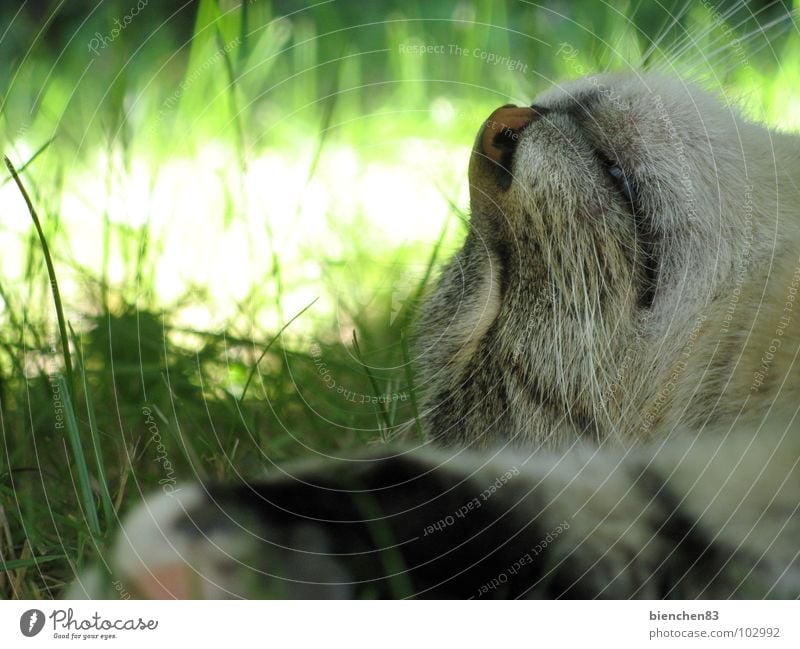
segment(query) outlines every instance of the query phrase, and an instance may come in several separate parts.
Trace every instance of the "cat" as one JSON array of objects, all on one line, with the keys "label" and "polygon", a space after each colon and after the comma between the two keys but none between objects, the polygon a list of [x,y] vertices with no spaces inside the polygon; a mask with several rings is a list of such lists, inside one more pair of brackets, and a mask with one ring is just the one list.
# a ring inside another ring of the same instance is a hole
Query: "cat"
[{"label": "cat", "polygon": [[[444,269],[418,320],[416,348],[426,444],[373,449],[353,458],[285,467],[283,475],[250,484],[184,484],[144,501],[126,519],[111,557],[111,575],[140,597],[237,597],[658,598],[796,597],[800,592],[800,469],[800,372],[795,364],[800,346],[800,138],[744,120],[733,105],[696,85],[654,72],[599,75],[555,86],[528,106],[500,106],[479,128],[469,165],[471,217],[465,244]],[[73,594],[95,587],[79,583]]]}]

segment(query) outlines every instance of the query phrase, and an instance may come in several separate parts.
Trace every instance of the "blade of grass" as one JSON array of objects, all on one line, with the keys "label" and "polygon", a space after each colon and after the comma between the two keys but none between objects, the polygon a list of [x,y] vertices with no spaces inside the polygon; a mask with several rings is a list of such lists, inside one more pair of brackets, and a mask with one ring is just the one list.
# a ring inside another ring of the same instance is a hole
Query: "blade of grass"
[{"label": "blade of grass", "polygon": [[[0,297],[5,307],[4,314],[6,314],[11,324],[10,331],[17,332],[21,339],[24,335],[24,330],[15,314],[12,306],[3,288],[2,284],[0,284]],[[17,376],[24,376],[24,369],[18,353],[15,352],[14,343],[10,343],[5,340],[1,340],[0,346],[7,354]]]},{"label": "blade of grass", "polygon": [[101,536],[99,520],[92,492],[90,476],[84,453],[79,430],[71,398],[63,376],[57,376],[57,382],[60,389],[64,391],[63,395],[66,427],[70,444],[74,458],[77,471],[79,487],[91,533],[96,539]]},{"label": "blade of grass", "polygon": [[249,386],[256,372],[261,361],[272,346],[289,326],[306,311],[318,301],[319,297],[317,297],[288,321],[269,342],[256,361],[251,369],[242,391],[242,393],[238,400],[240,406],[243,401]]},{"label": "blade of grass", "polygon": [[376,409],[385,423],[387,436],[392,427],[390,418],[385,404],[381,398],[381,393],[378,387],[377,382],[368,365],[364,362],[357,336],[355,328],[353,331],[353,345],[359,362],[365,370],[376,398]]},{"label": "blade of grass", "polygon": [[244,2],[241,6],[241,12],[240,33],[239,35],[240,43],[237,60],[237,68],[241,70],[244,63],[247,57],[248,47],[249,3]]},{"label": "blade of grass", "polygon": [[[242,122],[242,114],[238,106],[237,95],[237,77],[234,64],[226,46],[225,39],[217,21],[215,25],[216,38],[219,47],[218,51],[222,53],[222,57],[228,80],[227,88],[230,105],[230,121],[234,123],[235,135],[235,147],[238,164],[239,194],[244,201],[247,194],[245,187],[245,178],[247,174],[247,160],[244,130]],[[226,218],[226,225],[229,225],[229,219]],[[244,205],[244,212],[248,207]]]},{"label": "blade of grass", "polygon": [[361,512],[369,533],[373,540],[375,547],[383,549],[378,554],[380,560],[383,565],[385,574],[389,579],[389,587],[392,592],[392,599],[405,599],[413,597],[414,589],[404,559],[398,548],[398,543],[386,521],[386,516],[372,496],[367,491],[355,489],[349,493],[356,506]]},{"label": "blade of grass", "polygon": [[[327,96],[327,100],[323,102],[321,121],[319,132],[319,136],[316,141],[314,150],[306,177],[304,185],[300,195],[304,197],[318,167],[325,144],[329,136],[334,112],[339,94],[339,85],[338,81],[339,73],[339,66],[337,63],[336,67],[332,73],[333,83],[332,91]],[[302,208],[302,201],[298,201],[298,205],[296,211],[298,216]]]},{"label": "blade of grass", "polygon": [[420,420],[412,374],[407,339],[405,330],[401,330],[400,340],[401,346],[401,350],[407,386],[409,393],[418,438],[424,442],[424,435]]},{"label": "blade of grass", "polygon": [[98,474],[102,507],[107,531],[114,527],[114,509],[106,477],[97,423],[94,409],[88,384],[81,343],[70,325],[70,330],[77,354],[85,399],[94,456]]},{"label": "blade of grass", "polygon": [[450,220],[448,217],[445,222],[435,244],[428,260],[424,274],[411,297],[406,301],[397,317],[400,322],[401,330],[407,326],[415,313],[417,307],[423,295],[437,261],[441,247],[445,239],[448,229]]},{"label": "blade of grass", "polygon": [[0,572],[4,572],[37,566],[44,563],[65,559],[67,555],[61,554],[55,555],[45,555],[37,557],[32,557],[28,559],[23,559],[6,561],[0,560]]},{"label": "blade of grass", "polygon": [[[49,146],[56,138],[58,136],[53,136],[38,148],[28,160],[22,165],[18,171],[18,173],[24,172]],[[13,173],[12,176],[5,179],[0,183],[0,187],[5,186],[13,177]]]},{"label": "blade of grass", "polygon": [[68,387],[70,394],[74,394],[73,388],[74,384],[72,365],[68,342],[67,331],[57,279],[48,245],[37,214],[29,196],[14,166],[8,157],[4,156],[5,163],[12,175],[25,201],[37,232],[47,268],[57,316]]}]

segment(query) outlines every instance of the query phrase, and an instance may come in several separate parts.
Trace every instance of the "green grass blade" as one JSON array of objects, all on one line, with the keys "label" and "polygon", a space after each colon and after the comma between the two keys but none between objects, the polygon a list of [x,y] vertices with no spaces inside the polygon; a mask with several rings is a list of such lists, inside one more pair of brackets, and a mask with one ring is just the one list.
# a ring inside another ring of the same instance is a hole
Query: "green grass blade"
[{"label": "green grass blade", "polygon": [[402,555],[397,547],[398,543],[386,521],[386,516],[369,493],[361,490],[354,490],[350,494],[357,508],[363,515],[365,524],[374,542],[375,547],[381,549],[378,554],[386,575],[389,579],[389,587],[392,592],[392,599],[407,599],[412,597],[415,592]]},{"label": "green grass blade", "polygon": [[269,342],[256,361],[251,369],[242,391],[242,393],[238,400],[240,405],[243,401],[247,390],[256,372],[261,361],[272,346],[289,326],[315,303],[316,303],[319,298],[317,297],[288,321]]},{"label": "green grass blade", "polygon": [[398,316],[401,329],[409,325],[423,296],[437,262],[441,248],[444,242],[449,226],[449,217],[445,222],[429,257],[426,266],[424,274],[411,297],[407,300]]},{"label": "green grass blade", "polygon": [[4,156],[5,163],[12,175],[25,201],[37,232],[46,264],[57,315],[68,387],[70,394],[74,394],[73,390],[74,384],[71,358],[69,348],[66,326],[61,299],[54,267],[47,242],[37,214],[29,196],[15,168],[9,158]]},{"label": "green grass blade", "polygon": [[66,555],[60,554],[55,555],[45,555],[37,557],[32,557],[28,559],[23,559],[7,561],[3,561],[0,557],[0,573],[15,570],[37,566],[44,563],[61,560],[66,558]]},{"label": "green grass blade", "polygon": [[113,504],[109,489],[105,471],[96,417],[88,384],[81,344],[71,326],[70,330],[77,353],[85,399],[94,456],[97,468],[100,491],[101,501],[106,529],[109,530],[113,528],[115,521],[115,516]]},{"label": "green grass blade", "polygon": [[64,398],[65,419],[68,438],[73,453],[78,476],[79,486],[86,516],[92,535],[99,539],[101,533],[97,511],[92,492],[90,476],[83,448],[71,398],[63,376],[58,376],[57,381],[60,389],[64,391],[63,400]]},{"label": "green grass blade", "polygon": [[405,330],[401,330],[401,348],[403,363],[406,379],[407,387],[409,394],[416,427],[417,435],[420,441],[424,441],[424,434],[420,419],[413,381],[410,358]]},{"label": "green grass blade", "polygon": [[[53,136],[38,148],[24,164],[19,168],[18,173],[24,172],[50,145],[56,138],[58,136]],[[13,175],[7,178],[0,183],[0,187],[5,186],[13,177]]]},{"label": "green grass blade", "polygon": [[356,330],[353,330],[353,346],[360,364],[361,364],[367,375],[376,398],[376,408],[379,414],[385,423],[387,436],[392,427],[390,417],[385,403],[383,403],[381,397],[382,395],[378,387],[377,382],[368,365],[364,362],[359,343],[358,342]]}]

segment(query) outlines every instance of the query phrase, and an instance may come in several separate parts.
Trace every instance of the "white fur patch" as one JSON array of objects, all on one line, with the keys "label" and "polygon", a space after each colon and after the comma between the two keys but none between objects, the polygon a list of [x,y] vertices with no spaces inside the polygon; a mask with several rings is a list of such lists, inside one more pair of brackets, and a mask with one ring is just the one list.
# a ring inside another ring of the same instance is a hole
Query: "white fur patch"
[{"label": "white fur patch", "polygon": [[189,540],[183,537],[175,530],[174,525],[187,511],[201,504],[204,499],[203,493],[197,485],[181,486],[171,494],[163,493],[146,500],[132,512],[124,523],[113,552],[113,561],[115,568],[125,575],[130,576],[139,571],[166,565],[179,561],[185,561],[190,547]]}]

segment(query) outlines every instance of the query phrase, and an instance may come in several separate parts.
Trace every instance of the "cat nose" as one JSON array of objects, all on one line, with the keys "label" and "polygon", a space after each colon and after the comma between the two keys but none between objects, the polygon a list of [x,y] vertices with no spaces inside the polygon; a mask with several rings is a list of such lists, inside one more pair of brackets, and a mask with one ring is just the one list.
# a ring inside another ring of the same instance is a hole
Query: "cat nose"
[{"label": "cat nose", "polygon": [[546,113],[546,109],[534,105],[530,107],[519,107],[509,104],[497,109],[492,113],[485,123],[481,140],[481,152],[496,163],[505,167],[508,163],[509,154],[516,146],[519,140],[521,131],[537,119]]}]

